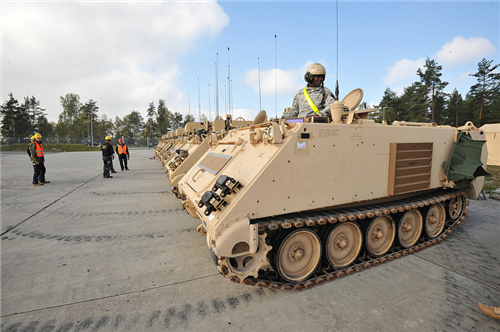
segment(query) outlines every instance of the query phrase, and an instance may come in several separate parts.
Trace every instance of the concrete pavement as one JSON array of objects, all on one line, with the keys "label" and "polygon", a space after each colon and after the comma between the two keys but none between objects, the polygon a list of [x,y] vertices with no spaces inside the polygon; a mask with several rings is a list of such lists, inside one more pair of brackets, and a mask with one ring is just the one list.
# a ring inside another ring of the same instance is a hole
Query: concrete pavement
[{"label": "concrete pavement", "polygon": [[1,331],[8,331],[244,331],[284,330],[291,331],[500,331],[500,322],[484,314],[477,306],[477,301],[500,307],[500,201],[471,201],[469,215],[461,226],[443,242],[414,254],[299,292],[276,291],[232,283],[219,275],[211,259],[203,236],[196,232],[199,222],[188,215],[173,194],[163,167],[158,159],[152,159],[154,151],[131,150],[130,171],[120,171],[117,159],[113,161],[118,172],[113,179],[103,179],[100,152],[51,153],[46,155],[47,179],[52,183],[38,187],[31,187],[32,166],[24,153],[1,153]]}]

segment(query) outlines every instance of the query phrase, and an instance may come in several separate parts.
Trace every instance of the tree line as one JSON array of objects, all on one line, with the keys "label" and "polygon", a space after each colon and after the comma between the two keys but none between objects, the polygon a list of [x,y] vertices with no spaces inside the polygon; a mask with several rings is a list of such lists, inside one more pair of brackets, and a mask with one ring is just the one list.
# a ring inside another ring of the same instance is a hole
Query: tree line
[{"label": "tree line", "polygon": [[[146,111],[146,120],[136,109],[122,118],[109,119],[105,114],[99,116],[97,102],[91,99],[83,104],[78,94],[69,93],[59,98],[63,110],[59,116],[57,123],[48,121],[39,101],[33,96],[24,98],[24,102],[20,103],[10,92],[9,99],[4,102],[0,110],[2,116],[1,127],[2,143],[6,144],[26,142],[36,132],[41,133],[45,141],[64,143],[81,143],[96,140],[100,142],[107,135],[114,137],[125,137],[132,143],[139,142],[144,143],[147,138],[153,140],[194,120],[193,116],[169,111],[164,100],[160,99],[156,107],[151,101]],[[478,127],[485,123],[500,123],[500,74],[497,69],[499,64],[494,65],[492,60],[482,59],[478,64],[477,72],[469,75],[476,78],[477,82],[471,87],[464,98],[456,89],[450,94],[443,92],[449,83],[441,80],[442,66],[432,59],[427,58],[424,67],[416,72],[418,80],[405,89],[401,96],[389,88],[386,89],[376,112],[370,116],[378,122],[386,121],[388,123],[395,121],[420,122],[435,122],[440,125],[460,126],[471,120]]]},{"label": "tree line", "polygon": [[145,145],[148,138],[150,142],[158,139],[162,135],[170,131],[185,126],[186,122],[194,121],[194,117],[190,115],[184,116],[177,112],[172,113],[168,108],[164,100],[160,99],[156,107],[153,101],[149,103],[147,110],[147,116],[145,120],[139,111],[134,110],[123,118],[117,117],[113,120],[108,118],[104,113],[101,117],[98,113],[99,109],[96,101],[92,99],[82,104],[78,94],[70,93],[60,97],[60,101],[63,111],[59,114],[57,123],[48,121],[44,109],[40,106],[40,102],[33,96],[24,98],[24,103],[20,103],[10,92],[9,99],[4,102],[0,110],[2,115],[1,126],[2,144],[26,143],[32,135],[37,132],[41,134],[46,142],[67,143],[75,143],[102,142],[105,136],[120,137],[125,137],[130,144]]},{"label": "tree line", "polygon": [[418,69],[416,73],[418,78],[411,86],[405,87],[402,95],[400,96],[389,88],[386,89],[380,103],[377,107],[379,109],[372,118],[379,122],[386,121],[390,123],[394,121],[419,122],[435,122],[439,125],[448,125],[458,127],[463,125],[468,121],[472,121],[477,128],[484,124],[500,122],[500,74],[497,69],[499,64],[494,65],[492,60],[482,59],[478,64],[477,72],[469,75],[476,78],[476,84],[470,87],[464,98],[455,88],[451,94],[444,93],[444,88],[448,86],[448,82],[442,81],[442,66],[432,59],[427,58],[423,69]]}]

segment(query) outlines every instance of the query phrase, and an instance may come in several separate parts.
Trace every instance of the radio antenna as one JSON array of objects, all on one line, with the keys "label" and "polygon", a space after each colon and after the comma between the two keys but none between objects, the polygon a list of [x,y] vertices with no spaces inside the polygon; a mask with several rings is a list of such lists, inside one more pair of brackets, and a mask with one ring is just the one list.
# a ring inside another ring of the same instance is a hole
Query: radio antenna
[{"label": "radio antenna", "polygon": [[211,108],[210,93],[210,84],[208,84],[208,102],[209,108],[208,112],[209,116],[209,120],[211,120]]},{"label": "radio antenna", "polygon": [[337,51],[337,62],[336,67],[337,65],[336,72],[336,86],[335,90],[336,100],[339,100],[339,86],[338,82],[339,62],[339,25],[338,4],[338,0],[336,2],[336,4],[337,28]]},{"label": "radio antenna", "polygon": [[260,58],[258,58],[258,73],[259,89],[259,112],[262,111],[261,100],[261,90],[260,73]]},{"label": "radio antenna", "polygon": [[276,41],[277,39],[277,35],[275,35],[275,103],[276,119],[277,117],[277,78],[278,80],[277,73],[277,45]]},{"label": "radio antenna", "polygon": [[215,82],[216,100],[216,119],[219,115],[219,96],[218,77],[218,51],[216,54],[216,58],[217,58],[215,66],[216,66],[215,78]]},{"label": "radio antenna", "polygon": [[231,109],[231,87],[230,70],[230,49],[228,46],[228,110],[232,117],[233,115]]},{"label": "radio antenna", "polygon": [[201,105],[200,96],[200,92],[199,77],[198,78],[198,110],[199,120],[201,123]]}]

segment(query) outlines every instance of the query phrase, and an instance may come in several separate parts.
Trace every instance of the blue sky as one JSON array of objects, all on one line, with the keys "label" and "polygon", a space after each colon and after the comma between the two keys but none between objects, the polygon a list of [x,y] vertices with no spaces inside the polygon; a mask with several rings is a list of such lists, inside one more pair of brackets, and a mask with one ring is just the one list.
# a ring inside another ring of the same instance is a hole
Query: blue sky
[{"label": "blue sky", "polygon": [[[195,115],[204,114],[213,119],[216,109],[216,62],[218,68],[219,114],[223,116],[230,108],[235,118],[241,116],[248,120],[257,115],[260,103],[270,116],[281,115],[285,107],[291,106],[294,94],[305,84],[303,76],[308,65],[318,61],[327,67],[326,86],[333,90],[338,75],[341,98],[356,87],[364,90],[364,102],[378,105],[386,88],[399,92],[417,80],[416,70],[424,64],[427,56],[443,66],[442,79],[448,82],[447,93],[455,88],[464,96],[476,79],[467,75],[477,70],[477,63],[483,58],[499,63],[500,31],[500,2],[400,1],[372,2],[338,1],[338,60],[337,55],[337,4],[333,1],[306,2],[292,1],[263,2],[253,1],[108,2],[51,2],[35,1],[25,3],[2,1],[2,102],[11,91],[18,100],[34,95],[47,110],[49,120],[55,121],[62,110],[58,98],[68,93],[78,93],[83,103],[94,98],[100,108],[99,114],[109,118],[122,117],[137,109],[145,117],[148,104],[163,98],[171,111]],[[228,63],[230,67],[231,95],[228,90]]]}]

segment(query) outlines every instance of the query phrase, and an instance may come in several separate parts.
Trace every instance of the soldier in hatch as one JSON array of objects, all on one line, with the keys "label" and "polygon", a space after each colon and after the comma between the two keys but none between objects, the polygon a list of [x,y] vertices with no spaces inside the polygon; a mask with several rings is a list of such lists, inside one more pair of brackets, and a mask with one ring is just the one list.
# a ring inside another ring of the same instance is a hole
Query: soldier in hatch
[{"label": "soldier in hatch", "polygon": [[318,63],[313,63],[308,68],[304,78],[308,84],[295,95],[291,109],[283,114],[284,117],[298,117],[303,118],[316,115],[321,116],[330,116],[330,106],[336,99],[332,92],[328,88],[324,87],[324,82],[326,75],[326,70],[324,66]]}]

